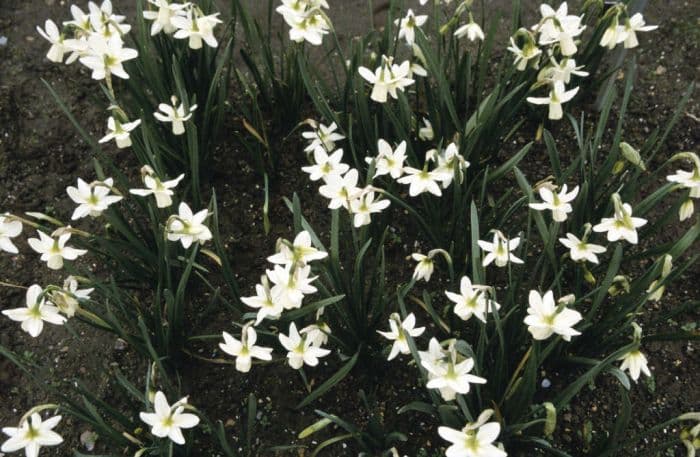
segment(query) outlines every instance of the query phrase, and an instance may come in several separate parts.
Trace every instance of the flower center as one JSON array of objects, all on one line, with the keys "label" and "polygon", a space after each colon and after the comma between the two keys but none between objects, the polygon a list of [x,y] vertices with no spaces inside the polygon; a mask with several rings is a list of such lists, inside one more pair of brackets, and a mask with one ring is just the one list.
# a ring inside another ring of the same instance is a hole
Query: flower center
[{"label": "flower center", "polygon": [[39,437],[39,431],[31,426],[30,424],[25,434],[25,439],[31,442],[32,441]]}]

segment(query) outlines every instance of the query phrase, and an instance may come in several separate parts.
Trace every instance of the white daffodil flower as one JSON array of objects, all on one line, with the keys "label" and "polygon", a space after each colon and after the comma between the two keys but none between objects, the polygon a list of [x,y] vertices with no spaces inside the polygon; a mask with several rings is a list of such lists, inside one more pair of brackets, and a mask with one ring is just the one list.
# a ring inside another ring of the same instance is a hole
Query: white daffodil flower
[{"label": "white daffodil flower", "polygon": [[484,32],[478,23],[474,22],[474,21],[470,14],[469,22],[461,26],[455,30],[454,35],[458,39],[466,36],[471,42],[478,40],[483,41],[485,38]]},{"label": "white daffodil flower", "polygon": [[159,177],[156,176],[154,171],[150,166],[146,165],[141,169],[142,179],[146,189],[130,189],[129,193],[136,195],[145,197],[151,195],[155,197],[157,208],[165,208],[172,205],[172,195],[175,195],[173,190],[186,175],[182,174],[172,180],[161,181]]},{"label": "white daffodil flower", "polygon": [[417,262],[418,262],[414,270],[413,277],[415,281],[423,280],[427,282],[429,281],[431,277],[434,270],[434,263],[433,256],[421,254],[422,253],[413,253],[410,257]]},{"label": "white daffodil flower", "polygon": [[111,36],[114,31],[120,35],[127,34],[131,29],[130,25],[123,23],[126,16],[114,14],[111,0],[105,0],[99,5],[89,1],[88,5],[91,27],[97,32],[106,37]]},{"label": "white daffodil flower", "polygon": [[289,35],[291,41],[300,42],[306,41],[313,45],[317,46],[322,44],[323,36],[329,33],[330,27],[326,17],[320,10],[322,7],[327,9],[329,4],[324,0],[319,1],[301,0],[282,0],[282,5],[275,10],[283,16],[284,21],[290,26]]},{"label": "white daffodil flower", "polygon": [[285,240],[279,240],[277,253],[267,258],[268,262],[281,265],[293,265],[299,263],[305,265],[313,261],[320,260],[326,258],[329,254],[313,247],[310,235],[308,231],[305,230],[298,233],[292,243]]},{"label": "white daffodil flower", "polygon": [[406,175],[398,179],[397,182],[409,185],[409,196],[414,197],[422,193],[427,192],[437,196],[441,196],[442,192],[437,182],[442,180],[441,174],[434,171],[427,171],[427,163],[425,168],[419,169],[411,167],[405,167],[403,171]]},{"label": "white daffodil flower", "polygon": [[66,245],[71,236],[68,225],[66,232],[56,237],[47,236],[44,232],[37,231],[39,238],[28,238],[28,243],[33,250],[41,254],[41,260],[47,262],[48,268],[57,270],[62,268],[64,260],[75,260],[80,256],[86,254],[88,250],[76,249]]},{"label": "white daffodil flower", "polygon": [[90,15],[86,13],[79,7],[75,5],[71,5],[70,10],[71,14],[73,18],[71,21],[66,21],[62,24],[67,27],[71,26],[78,30],[80,33],[76,34],[83,36],[88,35],[93,32],[92,26],[90,22]]},{"label": "white daffodil flower", "polygon": [[438,178],[442,183],[442,188],[445,189],[449,187],[457,174],[459,182],[463,182],[464,173],[470,165],[459,152],[458,146],[453,141],[442,151],[436,154],[438,166],[432,171],[440,178]]},{"label": "white daffodil flower", "polygon": [[576,60],[569,58],[564,58],[558,63],[552,56],[550,59],[551,64],[541,70],[538,76],[538,81],[543,81],[547,80],[552,81],[560,81],[566,84],[570,83],[572,75],[581,77],[585,77],[589,76],[589,73],[581,70],[585,66],[576,66]]},{"label": "white daffodil flower", "polygon": [[[323,36],[329,33],[330,26],[325,16],[319,13],[311,13],[295,20],[289,21],[290,29],[289,34],[291,41],[300,42],[306,41],[313,45],[318,46],[322,44]],[[309,11],[316,11],[312,9]]]},{"label": "white daffodil flower", "polygon": [[302,132],[302,137],[311,141],[304,150],[307,152],[315,151],[316,148],[320,146],[328,152],[334,151],[336,146],[336,142],[345,139],[345,137],[339,133],[336,133],[337,125],[334,121],[329,127],[321,123],[318,124],[314,121],[308,121],[314,130]]},{"label": "white daffodil flower", "polygon": [[560,120],[563,116],[563,110],[561,105],[571,100],[578,92],[580,88],[578,87],[567,91],[563,82],[561,81],[554,81],[551,87],[548,97],[527,97],[527,102],[537,105],[549,105],[549,112],[548,117],[552,120]]},{"label": "white daffodil flower", "polygon": [[450,401],[456,399],[456,394],[467,394],[471,388],[471,384],[484,384],[488,381],[481,377],[469,374],[474,367],[474,360],[469,358],[459,361],[456,350],[452,344],[448,352],[447,357],[435,361],[425,360],[421,360],[421,364],[429,373],[429,380],[427,384],[427,388],[432,389],[439,389],[442,398],[446,401]]},{"label": "white daffodil flower", "polygon": [[45,21],[45,26],[43,30],[39,26],[35,27],[39,34],[45,39],[51,43],[51,46],[46,56],[51,62],[60,63],[63,61],[64,55],[68,50],[64,43],[64,36],[59,32],[57,25],[50,19]]},{"label": "white daffodil flower", "polygon": [[679,209],[679,220],[683,221],[690,218],[694,212],[694,207],[693,198],[700,198],[700,158],[694,153],[687,152],[676,154],[672,159],[685,158],[693,162],[694,166],[693,171],[689,172],[681,169],[677,170],[675,174],[667,176],[667,181],[678,183],[680,187],[689,189],[689,197],[684,200]]},{"label": "white daffodil flower", "polygon": [[439,254],[443,256],[448,264],[452,263],[450,256],[445,250],[439,248],[430,250],[427,255],[425,255],[418,253],[412,253],[411,258],[418,262],[414,270],[413,277],[416,282],[422,279],[428,282],[430,279],[434,270],[434,257]]},{"label": "white daffodil flower", "polygon": [[406,152],[407,144],[405,140],[400,143],[394,151],[388,142],[383,139],[379,139],[377,143],[378,155],[373,159],[369,157],[365,159],[368,164],[375,160],[375,177],[385,175],[389,175],[394,179],[400,178],[403,174],[405,161],[407,157]]},{"label": "white daffodil flower", "polygon": [[571,233],[567,233],[565,238],[559,238],[560,243],[569,249],[571,259],[576,262],[587,261],[596,264],[600,263],[599,262],[597,255],[606,252],[606,248],[602,246],[590,243],[584,240],[581,240]]},{"label": "white daffodil flower", "polygon": [[191,5],[185,15],[178,15],[171,17],[170,21],[173,26],[178,29],[173,36],[177,39],[188,39],[188,44],[191,49],[202,49],[202,42],[215,49],[219,44],[214,34],[214,27],[223,22],[217,17],[219,13],[208,15],[203,15],[197,7]]},{"label": "white daffodil flower", "polygon": [[72,276],[69,276],[65,279],[62,290],[50,290],[48,294],[49,299],[63,314],[69,318],[73,317],[79,307],[79,300],[88,300],[95,288],[82,289],[78,289],[78,282],[76,278]]},{"label": "white daffodil flower", "polygon": [[205,242],[213,238],[210,230],[204,223],[209,214],[208,209],[204,209],[194,214],[190,208],[186,203],[181,202],[178,208],[178,215],[171,215],[166,225],[167,237],[169,241],[180,241],[185,249],[189,248],[194,242]]},{"label": "white daffodil flower", "polygon": [[408,78],[413,78],[414,75],[423,77],[427,77],[428,74],[426,69],[421,65],[418,63],[412,61],[409,69]]},{"label": "white daffodil flower", "polygon": [[243,328],[240,342],[227,332],[223,332],[224,343],[219,344],[221,350],[230,355],[236,357],[235,366],[237,371],[245,373],[249,372],[251,368],[253,358],[266,361],[272,360],[272,348],[257,346],[255,344],[257,340],[257,334],[255,330],[252,326],[247,326]]},{"label": "white daffodil flower", "polygon": [[481,413],[476,422],[467,423],[461,431],[444,426],[438,427],[438,434],[445,440],[451,443],[446,452],[446,457],[507,457],[507,453],[493,444],[500,433],[501,427],[499,423],[495,422],[488,422],[494,412],[492,409],[488,409]]},{"label": "white daffodil flower", "polygon": [[428,15],[415,15],[412,9],[409,8],[405,17],[394,21],[394,24],[399,27],[399,32],[398,39],[405,39],[408,45],[412,46],[415,40],[415,27],[422,27],[428,19]]},{"label": "white daffodil flower", "polygon": [[47,302],[41,295],[43,291],[42,287],[35,283],[27,289],[26,296],[26,307],[3,310],[2,313],[12,320],[21,323],[22,330],[28,333],[33,337],[39,336],[43,329],[43,322],[45,321],[57,325],[65,324],[66,318],[60,314],[59,309],[52,304]]},{"label": "white daffodil flower", "polygon": [[13,254],[18,254],[18,249],[10,239],[18,236],[22,233],[23,227],[21,221],[13,219],[11,215],[7,214],[4,215],[0,215],[0,250]]},{"label": "white daffodil flower", "polygon": [[582,315],[577,311],[562,306],[555,303],[552,291],[548,291],[542,296],[536,290],[531,290],[529,294],[529,306],[527,310],[528,316],[525,317],[524,322],[528,326],[528,330],[532,335],[535,340],[545,340],[555,333],[562,336],[565,341],[570,341],[572,336],[580,335],[580,332],[576,331],[573,326],[583,319]]},{"label": "white daffodil flower", "polygon": [[601,37],[600,46],[605,47],[612,49],[618,44],[625,41],[627,37],[627,33],[624,26],[619,26],[619,18],[616,14],[613,19]]},{"label": "white daffodil flower", "polygon": [[156,199],[156,206],[159,208],[166,208],[173,204],[172,196],[176,193],[172,191],[186,175],[182,174],[176,178],[168,181],[162,181],[154,174],[147,174],[143,176],[143,183],[146,187],[146,189],[130,189],[129,193],[143,197],[150,195],[153,195]]},{"label": "white daffodil flower", "polygon": [[330,327],[326,323],[320,322],[318,323],[309,325],[300,330],[300,335],[306,335],[306,337],[312,340],[312,344],[316,346],[321,346],[328,343],[328,336],[331,332]]},{"label": "white daffodil flower", "polygon": [[63,443],[63,438],[53,430],[61,420],[61,416],[55,416],[42,421],[40,414],[34,413],[27,419],[26,419],[16,427],[3,427],[1,431],[11,438],[4,442],[0,448],[0,452],[7,453],[15,452],[24,449],[26,457],[38,457],[40,451],[42,447],[55,446]]},{"label": "white daffodil flower", "polygon": [[409,77],[410,69],[410,62],[407,60],[400,65],[393,64],[393,59],[382,55],[382,62],[373,73],[369,68],[359,66],[358,71],[363,78],[373,86],[370,98],[376,102],[384,104],[387,100],[387,94],[396,100],[398,97],[397,90],[403,91],[406,87],[414,83],[414,80]]},{"label": "white daffodil flower", "polygon": [[198,425],[200,421],[199,417],[193,414],[183,412],[187,404],[187,397],[183,397],[171,406],[162,391],[158,391],[155,395],[154,402],[154,413],[140,412],[139,416],[143,422],[151,426],[151,433],[155,436],[161,438],[167,437],[175,443],[181,445],[185,444],[185,439],[182,433],[182,429],[187,429],[192,428]]},{"label": "white daffodil flower", "polygon": [[141,121],[140,118],[132,122],[125,122],[123,123],[117,120],[111,115],[108,119],[108,131],[106,135],[99,140],[99,143],[105,143],[114,139],[118,148],[123,149],[131,146],[132,142],[130,136],[130,132],[140,125]]},{"label": "white daffodil flower", "polygon": [[649,369],[647,359],[643,353],[638,350],[639,349],[628,352],[617,360],[622,360],[622,364],[620,366],[620,370],[625,371],[625,370],[629,371],[631,377],[636,383],[643,372],[648,378],[652,375]]},{"label": "white daffodil flower", "polygon": [[327,356],[331,351],[322,348],[317,345],[318,339],[312,337],[308,334],[302,335],[298,332],[295,323],[291,322],[289,329],[289,335],[279,334],[279,340],[282,345],[288,352],[287,357],[289,365],[294,369],[301,369],[304,365],[313,366],[317,366],[319,362],[319,358]]},{"label": "white daffodil flower", "polygon": [[675,158],[687,158],[694,164],[693,171],[687,171],[682,169],[678,169],[675,174],[669,175],[666,179],[670,182],[678,183],[683,188],[689,189],[691,198],[700,198],[700,158],[694,153],[680,153],[673,157]]},{"label": "white daffodil flower", "polygon": [[375,193],[372,187],[368,187],[355,199],[350,202],[350,211],[353,215],[353,223],[354,227],[358,228],[371,223],[371,215],[374,214],[379,213],[391,205],[388,199],[375,199]]},{"label": "white daffodil flower", "polygon": [[342,163],[343,154],[343,150],[339,149],[329,154],[323,146],[319,145],[313,149],[314,161],[314,165],[302,167],[302,170],[310,175],[309,177],[312,181],[316,181],[322,179],[326,182],[333,176],[340,177],[350,169],[349,165]]},{"label": "white daffodil flower", "polygon": [[134,49],[124,47],[123,42],[119,35],[115,35],[107,39],[99,35],[93,34],[87,40],[87,48],[86,55],[80,58],[81,63],[92,70],[92,79],[99,80],[105,79],[109,75],[113,75],[123,79],[128,79],[129,77],[123,66],[123,62],[134,59],[138,56],[138,52]]},{"label": "white daffodil flower", "polygon": [[432,141],[435,136],[433,127],[431,123],[428,119],[424,118],[422,120],[424,127],[419,128],[418,135],[419,139],[426,141]]},{"label": "white daffodil flower", "polygon": [[522,48],[518,47],[513,37],[510,38],[511,45],[506,49],[515,55],[515,59],[514,63],[518,71],[525,71],[531,61],[536,62],[539,57],[542,53],[542,51],[534,42],[527,31],[526,32],[529,38],[524,43]]},{"label": "white daffodil flower", "polygon": [[276,8],[276,12],[284,16],[290,15],[291,16],[303,16],[307,10],[311,6],[307,0],[281,0],[282,4]]},{"label": "white daffodil flower", "polygon": [[541,4],[540,9],[543,18],[540,23],[534,27],[535,31],[539,32],[539,45],[546,45],[558,43],[563,56],[572,56],[577,52],[577,48],[574,39],[582,33],[586,26],[581,26],[582,16],[569,15],[567,3],[564,1],[556,11],[550,6],[546,4]]},{"label": "white daffodil flower", "polygon": [[487,253],[481,264],[485,267],[495,261],[496,266],[500,267],[504,267],[510,262],[516,264],[520,264],[524,263],[523,260],[515,256],[512,251],[514,251],[519,245],[520,241],[520,237],[518,237],[508,240],[501,232],[496,230],[494,233],[493,242],[491,243],[481,240],[477,242],[483,251]]},{"label": "white daffodil flower", "polygon": [[144,19],[154,21],[151,26],[150,32],[152,37],[163,31],[166,34],[173,34],[177,29],[176,25],[171,22],[173,18],[183,15],[187,4],[172,3],[168,0],[148,0],[148,2],[159,9],[156,11],[149,10],[143,12]]},{"label": "white daffodil flower", "polygon": [[632,244],[638,244],[638,237],[637,228],[644,226],[648,221],[642,218],[632,217],[632,208],[629,204],[621,202],[619,194],[615,193],[612,198],[615,206],[615,212],[613,218],[603,218],[600,223],[593,227],[594,232],[607,232],[607,239],[611,242],[617,241],[623,239]]},{"label": "white daffodil flower", "polygon": [[473,285],[469,277],[463,276],[460,282],[460,292],[459,294],[448,291],[444,291],[447,298],[455,304],[453,311],[460,319],[467,321],[473,316],[486,324],[486,315],[494,309],[498,310],[500,305],[488,297],[489,286]]},{"label": "white daffodil flower", "polygon": [[572,205],[570,203],[577,197],[580,188],[577,186],[567,193],[567,185],[563,184],[559,193],[555,193],[546,185],[542,185],[538,191],[543,203],[530,203],[528,207],[540,211],[550,210],[554,221],[558,222],[562,222],[566,220],[569,213],[573,211]]},{"label": "white daffodil flower", "polygon": [[255,325],[259,325],[265,318],[269,318],[275,320],[279,318],[283,312],[284,308],[281,302],[273,300],[268,277],[264,274],[261,278],[261,283],[256,285],[256,296],[241,297],[241,301],[248,306],[252,308],[258,309]]},{"label": "white daffodil flower", "polygon": [[350,202],[357,197],[361,190],[357,185],[359,177],[357,169],[352,168],[343,176],[333,174],[328,176],[325,184],[319,187],[320,194],[330,200],[328,207],[330,209],[336,209],[342,207],[348,210],[350,209]]},{"label": "white daffodil flower", "polygon": [[317,292],[317,288],[312,285],[312,282],[316,280],[317,276],[310,277],[311,267],[308,265],[302,266],[291,264],[285,266],[275,265],[273,270],[266,270],[267,276],[274,285],[271,290],[272,301],[287,310],[300,308],[305,295],[313,294]]},{"label": "white daffodil flower", "polygon": [[628,18],[624,26],[625,35],[624,44],[624,48],[636,48],[639,44],[636,34],[636,32],[644,32],[656,30],[659,27],[655,25],[646,25],[643,17],[641,13],[637,13]]},{"label": "white daffodil flower", "polygon": [[418,351],[419,358],[421,362],[425,362],[435,364],[446,358],[448,354],[443,348],[439,341],[434,337],[432,337],[429,342],[428,349],[427,351]]},{"label": "white daffodil flower", "polygon": [[158,108],[161,112],[154,112],[154,117],[161,122],[168,122],[172,123],[172,131],[174,135],[180,135],[185,133],[185,128],[184,123],[190,119],[197,108],[196,104],[191,105],[187,111],[183,102],[178,107],[178,100],[176,96],[171,96],[171,105],[163,103],[159,104]]},{"label": "white daffodil flower", "polygon": [[73,211],[72,220],[76,220],[88,216],[93,217],[98,217],[111,205],[123,199],[123,197],[118,195],[110,195],[113,185],[113,178],[108,178],[103,181],[96,181],[89,184],[78,177],[77,182],[77,188],[69,185],[66,189],[68,196],[79,206]]},{"label": "white daffodil flower", "polygon": [[386,332],[382,331],[376,331],[383,337],[393,342],[390,352],[387,359],[389,361],[393,360],[398,354],[409,354],[410,352],[406,335],[413,337],[417,337],[423,334],[425,327],[415,327],[416,321],[415,315],[411,312],[402,322],[399,313],[392,313],[389,319],[390,331]]},{"label": "white daffodil flower", "polygon": [[[73,63],[79,59],[90,55],[90,50],[87,38],[88,38],[90,31],[88,35],[82,36],[79,38],[70,38],[64,40],[64,45],[67,52],[70,52],[70,54],[66,59],[65,63],[68,65]],[[83,32],[76,31],[73,33],[77,36]]]}]

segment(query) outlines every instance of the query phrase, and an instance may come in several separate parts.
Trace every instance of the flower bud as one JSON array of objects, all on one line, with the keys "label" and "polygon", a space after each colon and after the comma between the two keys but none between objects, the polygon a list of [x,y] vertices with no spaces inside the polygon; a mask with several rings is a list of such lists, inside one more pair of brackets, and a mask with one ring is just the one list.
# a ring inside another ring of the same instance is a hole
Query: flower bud
[{"label": "flower bud", "polygon": [[622,154],[625,159],[638,168],[643,171],[646,171],[646,167],[638,151],[626,142],[622,142],[620,145],[620,149]]},{"label": "flower bud", "polygon": [[687,198],[682,204],[679,209],[679,221],[683,221],[690,218],[694,211],[694,204],[691,198]]}]

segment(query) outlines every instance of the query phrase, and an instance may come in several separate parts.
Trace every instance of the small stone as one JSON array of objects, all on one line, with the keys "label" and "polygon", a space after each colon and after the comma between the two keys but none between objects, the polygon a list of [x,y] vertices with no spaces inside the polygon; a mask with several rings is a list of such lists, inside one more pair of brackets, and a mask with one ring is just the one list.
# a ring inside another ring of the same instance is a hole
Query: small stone
[{"label": "small stone", "polygon": [[667,70],[666,69],[664,66],[660,65],[656,67],[655,74],[660,76],[661,75],[665,74]]},{"label": "small stone", "polygon": [[93,451],[98,437],[97,433],[89,430],[83,432],[80,436],[80,441],[87,451]]},{"label": "small stone", "polygon": [[127,345],[126,341],[118,337],[114,344],[114,349],[118,351],[122,351],[126,349]]}]

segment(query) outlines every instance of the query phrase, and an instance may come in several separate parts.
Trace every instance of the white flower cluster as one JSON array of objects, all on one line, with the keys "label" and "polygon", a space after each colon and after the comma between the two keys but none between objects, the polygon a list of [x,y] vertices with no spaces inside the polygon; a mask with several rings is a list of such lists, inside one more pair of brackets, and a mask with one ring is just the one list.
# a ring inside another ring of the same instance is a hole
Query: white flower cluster
[{"label": "white flower cluster", "polygon": [[[610,24],[601,38],[600,45],[609,49],[614,49],[619,43],[624,43],[624,48],[636,48],[639,44],[636,33],[656,30],[659,26],[649,26],[645,24],[645,21],[641,13],[636,13],[631,16],[627,15],[627,7],[623,4],[619,4],[610,10],[614,15],[610,20]],[[619,24],[623,21],[623,25]]]},{"label": "white flower cluster", "polygon": [[[271,361],[273,349],[256,345],[257,335],[253,325],[258,325],[265,319],[279,320],[285,310],[297,309],[301,307],[305,297],[318,291],[311,283],[318,277],[311,276],[311,262],[327,258],[327,253],[312,247],[310,234],[306,231],[301,231],[292,242],[282,239],[278,240],[276,253],[266,259],[275,266],[267,270],[260,283],[256,285],[256,296],[241,297],[241,301],[248,306],[258,310],[256,320],[243,326],[240,341],[227,332],[223,332],[224,343],[220,343],[220,348],[228,354],[236,357],[235,368],[242,373],[250,371],[253,359]],[[301,369],[304,365],[317,366],[320,358],[329,355],[330,351],[321,347],[327,341],[330,328],[322,322],[308,326],[299,331],[295,323],[291,321],[288,335],[279,333],[278,338],[281,344],[287,351],[288,364],[295,369]],[[320,309],[317,314],[317,318],[324,311]]]},{"label": "white flower cluster", "polygon": [[[106,80],[108,88],[114,97],[112,75],[124,79],[130,79],[123,63],[139,56],[136,50],[125,46],[124,39],[132,27],[124,22],[126,16],[114,14],[111,0],[104,0],[100,5],[89,1],[87,13],[74,4],[70,9],[73,19],[62,23],[62,29],[50,19],[45,22],[44,30],[37,26],[39,34],[52,44],[46,57],[53,62],[71,64],[77,60],[90,69],[94,80]],[[171,34],[177,39],[188,39],[190,49],[200,49],[203,42],[212,47],[217,47],[218,43],[213,29],[222,22],[218,17],[219,13],[207,15],[194,3],[171,3],[167,0],[147,0],[152,8],[143,12],[144,18],[153,22],[151,26],[151,35],[162,33]],[[119,149],[132,146],[131,132],[141,124],[141,119],[129,121],[126,113],[114,104],[109,108],[114,114],[107,119],[107,133],[98,142],[105,143],[114,140]],[[185,133],[184,123],[191,118],[198,105],[191,105],[188,109],[173,96],[171,105],[161,103],[153,117],[161,121],[172,123],[173,134],[178,135]]]},{"label": "white flower cluster", "polygon": [[[645,225],[648,220],[632,216],[632,208],[630,204],[622,202],[619,195],[615,193],[612,197],[614,208],[614,215],[610,218],[604,218],[596,225],[591,228],[595,232],[602,232],[606,233],[608,241],[613,242],[623,239],[632,244],[638,244],[638,236],[637,229]],[[556,187],[548,181],[539,186],[538,192],[543,202],[529,204],[530,208],[540,211],[551,211],[553,220],[558,223],[565,222],[568,218],[568,214],[573,211],[572,203],[578,194],[579,187],[577,186],[569,192],[565,183],[559,192],[555,192]],[[598,264],[598,259],[596,255],[607,251],[603,246],[592,244],[587,242],[591,227],[587,222],[584,226],[585,233],[582,241],[572,233],[567,233],[565,238],[558,239],[566,247],[570,249],[570,257],[575,261],[587,261]]]},{"label": "white flower cluster", "polygon": [[329,6],[326,0],[282,0],[282,4],[276,10],[290,27],[289,36],[292,41],[299,42],[306,41],[313,45],[317,46],[322,44],[323,36],[329,33],[331,26],[327,16],[322,12],[321,8],[329,9]]},{"label": "white flower cluster", "polygon": [[[393,98],[397,100],[398,96],[397,91],[402,91],[415,82],[411,77],[414,72],[420,76],[425,76],[427,73],[424,68],[419,65],[412,64],[407,60],[399,65],[393,63],[393,57],[389,57],[382,55],[380,65],[373,71],[363,66],[358,68],[359,74],[368,82],[374,86],[369,97],[377,103],[386,103],[388,94]],[[419,53],[419,48],[413,44],[414,52]]]},{"label": "white flower cluster", "polygon": [[369,224],[371,220],[371,215],[382,211],[388,207],[390,203],[387,199],[379,199],[376,194],[382,190],[368,184],[365,188],[358,187],[359,171],[342,162],[343,154],[343,149],[335,149],[337,143],[345,137],[335,132],[338,126],[334,123],[329,126],[318,124],[314,121],[308,121],[315,130],[301,134],[307,139],[312,140],[306,148],[306,152],[313,151],[313,165],[302,167],[303,171],[309,174],[312,181],[322,180],[324,184],[319,187],[319,193],[330,200],[328,207],[332,209],[344,208],[353,215],[353,226],[359,227]]},{"label": "white flower cluster", "polygon": [[124,46],[123,36],[131,31],[131,26],[125,23],[125,16],[114,14],[110,0],[104,0],[100,6],[92,2],[88,3],[88,11],[84,12],[79,6],[72,5],[70,9],[73,19],[63,23],[63,28],[67,34],[60,30],[58,26],[50,19],[46,21],[44,30],[37,27],[38,32],[52,44],[47,56],[48,60],[58,63],[63,62],[65,54],[69,54],[66,60],[66,65],[78,60],[92,71],[92,78],[98,80],[108,78],[112,75],[126,80],[130,77],[123,67],[123,62],[136,58],[139,53],[135,50]]},{"label": "white flower cluster", "polygon": [[[475,364],[474,360],[459,353],[454,338],[441,343],[435,338],[430,339],[427,351],[419,351],[420,364],[428,372],[428,381],[426,388],[437,389],[445,401],[454,401],[457,394],[466,394],[470,392],[472,384],[483,384],[487,382],[485,378],[472,374]],[[452,443],[445,454],[450,457],[504,457],[508,454],[493,444],[500,433],[500,423],[486,423],[493,413],[493,410],[485,410],[474,423],[468,423],[461,431],[441,426],[438,431],[442,438]],[[394,313],[389,318],[390,331],[377,333],[394,342],[387,360],[393,360],[399,353],[407,355],[410,351],[407,336],[418,337],[424,333],[425,327],[415,327],[416,321],[415,315],[410,312],[402,322],[398,314]],[[467,277],[462,279],[462,285],[472,287]]]},{"label": "white flower cluster", "polygon": [[[52,285],[44,288],[35,283],[26,292],[26,307],[5,310],[1,313],[22,324],[21,328],[35,338],[43,331],[43,322],[61,325],[80,309],[80,301],[88,300],[93,289],[78,289],[78,278],[69,275],[62,287]],[[72,215],[73,221],[86,217],[98,217],[113,204],[120,201],[124,198],[113,186],[113,178],[108,178],[90,183],[78,178],[77,187],[68,186],[66,190],[70,198],[78,205]],[[38,238],[29,238],[27,241],[32,250],[39,253],[49,269],[58,270],[63,268],[65,260],[72,261],[88,253],[87,249],[80,249],[67,245],[73,234],[88,236],[90,234],[69,226],[60,227],[49,235],[41,230],[37,230]],[[186,249],[195,242],[205,242],[213,237],[211,232],[204,222],[210,213],[205,208],[194,215],[186,203],[182,202],[179,207],[179,213],[170,217],[166,225],[166,237],[172,241],[180,241]],[[172,203],[173,190],[184,176],[164,182],[159,179],[150,167],[146,166],[141,169],[146,189],[131,189],[130,193],[142,196],[154,195],[159,208],[169,207]],[[0,249],[13,254],[19,253],[11,239],[20,235],[23,228],[22,219],[10,214],[0,215]],[[28,213],[39,218],[48,218],[40,213]]]},{"label": "white flower cluster", "polygon": [[[522,27],[510,40],[511,46],[507,49],[515,55],[515,65],[518,70],[523,71],[530,67],[540,70],[537,76],[537,82],[532,88],[545,86],[549,87],[549,94],[545,97],[528,97],[527,101],[536,105],[549,105],[549,120],[560,120],[563,116],[562,104],[571,100],[578,92],[578,87],[567,90],[566,85],[570,84],[572,76],[585,77],[590,75],[577,65],[574,57],[578,51],[577,43],[585,27],[582,23],[584,17],[569,14],[567,2],[563,2],[556,11],[546,3],[540,6],[542,19],[529,30]],[[615,14],[610,26],[603,35],[600,44],[612,49],[617,43],[625,42],[625,47],[634,47],[638,45],[635,32],[654,30],[656,26],[645,26],[642,16],[638,13],[626,20],[625,26],[618,25],[620,15],[625,8],[617,4],[612,10]],[[519,46],[515,40],[521,41]]]},{"label": "white flower cluster", "polygon": [[[414,197],[425,192],[431,193],[436,196],[442,196],[442,190],[447,189],[456,177],[461,184],[464,178],[464,173],[470,164],[458,151],[458,147],[456,143],[452,142],[443,150],[432,149],[426,152],[426,159],[422,168],[404,167],[401,174],[407,175],[399,178],[397,182],[409,185],[409,196]],[[381,150],[380,155],[376,160],[381,160]],[[430,167],[431,161],[433,165],[431,170]]]},{"label": "white flower cluster", "polygon": [[51,286],[44,289],[39,284],[34,284],[27,289],[26,296],[26,307],[3,310],[2,313],[12,320],[21,323],[21,328],[31,336],[36,337],[40,335],[43,329],[44,321],[58,326],[64,324],[68,318],[73,317],[78,309],[80,301],[89,300],[91,292],[95,289],[78,289],[78,280],[70,275],[65,281],[63,287]]},{"label": "white flower cluster", "polygon": [[[548,97],[528,97],[527,102],[538,105],[549,105],[549,119],[556,120],[563,118],[562,104],[571,100],[578,93],[578,87],[566,91],[565,84],[569,84],[572,75],[583,77],[588,76],[587,72],[581,71],[581,67],[576,65],[574,57],[577,51],[576,39],[586,27],[582,23],[583,16],[569,15],[566,1],[555,11],[551,6],[543,4],[539,7],[542,17],[539,23],[532,27],[532,31],[523,28],[518,31],[515,37],[511,37],[511,46],[507,49],[516,55],[515,63],[518,70],[523,71],[529,66],[539,68],[542,55],[545,59],[545,64],[538,74],[536,87],[546,86],[550,88]],[[515,40],[519,36],[523,42],[522,47],[518,47]]]},{"label": "white flower cluster", "polygon": [[[370,184],[364,187],[358,187],[359,171],[342,162],[343,149],[335,149],[335,142],[345,138],[341,135],[333,132],[338,128],[334,123],[327,127],[321,123],[318,127],[315,121],[310,121],[315,131],[303,133],[304,137],[313,140],[304,151],[313,150],[313,165],[302,167],[302,170],[309,174],[312,181],[323,180],[324,184],[320,186],[319,193],[330,200],[328,207],[331,209],[344,208],[354,215],[353,222],[355,228],[370,224],[372,214],[381,212],[389,206],[389,200],[376,198],[384,191]],[[452,142],[443,150],[432,149],[426,152],[426,160],[422,169],[405,166],[407,142],[403,141],[394,149],[385,139],[379,139],[377,145],[378,155],[364,159],[367,163],[374,166],[374,174],[370,179],[383,176],[390,177],[399,183],[409,185],[409,195],[413,197],[426,192],[438,196],[442,195],[442,189],[448,188],[456,177],[461,183],[464,178],[464,172],[470,165],[458,151],[458,146]],[[425,119],[426,127],[420,129],[419,134],[425,138],[433,138],[432,127]],[[431,161],[435,165],[430,168]]]},{"label": "white flower cluster", "polygon": [[[427,351],[419,353],[421,364],[428,372],[428,379],[427,388],[439,390],[440,394],[445,401],[455,400],[457,394],[468,394],[472,384],[485,384],[487,379],[471,374],[475,364],[473,359],[459,354],[455,346],[456,340],[449,340],[441,344],[436,338],[431,338]],[[447,349],[443,349],[443,344],[447,344]]]},{"label": "white flower cluster", "polygon": [[151,5],[155,6],[157,10],[143,11],[144,19],[152,20],[151,31],[152,36],[160,33],[171,34],[177,39],[188,39],[188,44],[191,49],[201,49],[204,41],[209,47],[218,47],[218,42],[214,34],[214,28],[222,22],[218,17],[219,13],[205,15],[197,5],[191,2],[183,3],[171,3],[167,0],[148,0]]}]

